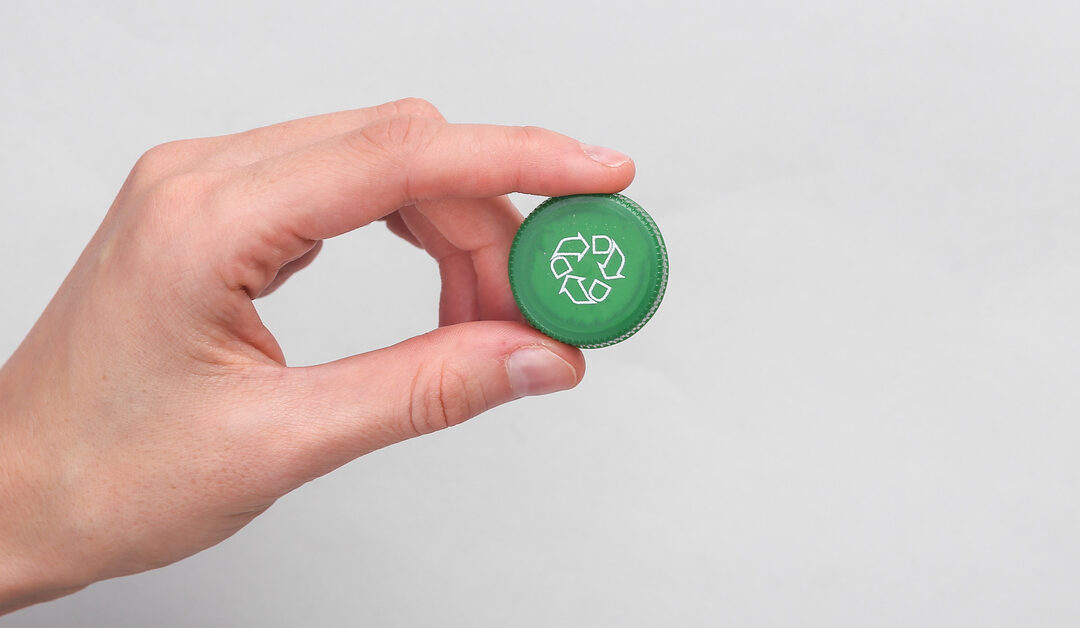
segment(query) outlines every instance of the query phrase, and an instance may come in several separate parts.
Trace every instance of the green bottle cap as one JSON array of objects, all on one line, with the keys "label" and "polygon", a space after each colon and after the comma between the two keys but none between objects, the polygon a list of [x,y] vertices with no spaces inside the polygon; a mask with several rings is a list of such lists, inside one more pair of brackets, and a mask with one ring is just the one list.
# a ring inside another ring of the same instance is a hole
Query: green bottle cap
[{"label": "green bottle cap", "polygon": [[618,343],[636,333],[653,315],[661,302],[668,280],[668,258],[663,239],[654,221],[637,203],[620,194],[589,194],[550,198],[539,205],[520,226],[512,245],[509,260],[510,285],[520,310],[531,325],[556,340],[584,348],[598,348]]}]

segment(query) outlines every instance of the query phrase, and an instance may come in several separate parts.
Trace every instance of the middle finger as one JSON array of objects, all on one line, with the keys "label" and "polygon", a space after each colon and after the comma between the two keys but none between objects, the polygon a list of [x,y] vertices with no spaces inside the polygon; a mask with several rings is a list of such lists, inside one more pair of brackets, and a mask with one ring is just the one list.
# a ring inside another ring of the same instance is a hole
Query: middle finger
[{"label": "middle finger", "polygon": [[436,108],[425,100],[417,98],[408,98],[370,107],[323,114],[270,125],[232,134],[206,138],[201,141],[206,147],[199,157],[190,164],[190,168],[197,171],[217,170],[245,166],[264,159],[286,154],[349,132],[383,119],[404,116],[417,116],[440,120],[445,120]]}]

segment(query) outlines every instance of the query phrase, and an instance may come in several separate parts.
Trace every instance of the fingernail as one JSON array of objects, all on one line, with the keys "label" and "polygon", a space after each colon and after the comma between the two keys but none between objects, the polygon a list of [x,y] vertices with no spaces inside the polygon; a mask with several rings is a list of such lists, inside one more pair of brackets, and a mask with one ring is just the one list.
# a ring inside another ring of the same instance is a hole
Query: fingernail
[{"label": "fingernail", "polygon": [[620,166],[626,163],[630,160],[629,156],[615,150],[605,147],[589,145],[583,145],[584,152],[593,160],[603,165],[610,167],[615,167]]},{"label": "fingernail", "polygon": [[520,397],[546,394],[571,388],[576,384],[577,376],[575,368],[557,355],[542,347],[534,346],[520,348],[512,353],[507,362],[509,381],[515,396]]}]

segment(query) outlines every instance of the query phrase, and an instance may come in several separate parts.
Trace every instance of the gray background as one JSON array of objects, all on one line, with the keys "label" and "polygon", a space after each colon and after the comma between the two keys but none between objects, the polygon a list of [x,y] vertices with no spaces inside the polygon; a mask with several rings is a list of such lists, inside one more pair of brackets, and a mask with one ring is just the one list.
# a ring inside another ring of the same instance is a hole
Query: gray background
[{"label": "gray background", "polygon": [[[567,626],[1068,626],[1080,623],[1080,357],[1080,45],[1076,2],[531,2],[322,3],[6,2],[0,5],[0,233],[0,356],[13,351],[77,257],[139,153],[160,141],[219,133],[412,95],[428,97],[452,120],[541,125],[631,153],[640,173],[628,193],[653,212],[667,239],[673,264],[668,296],[651,325],[623,345],[589,353],[589,375],[577,391],[514,403],[450,431],[377,452],[297,491],[222,545],[166,569],[94,585],[80,594],[0,619],[9,626]],[[385,345],[436,325],[437,276],[434,264],[378,226],[330,241],[318,263],[258,307],[294,364],[314,363]]]}]

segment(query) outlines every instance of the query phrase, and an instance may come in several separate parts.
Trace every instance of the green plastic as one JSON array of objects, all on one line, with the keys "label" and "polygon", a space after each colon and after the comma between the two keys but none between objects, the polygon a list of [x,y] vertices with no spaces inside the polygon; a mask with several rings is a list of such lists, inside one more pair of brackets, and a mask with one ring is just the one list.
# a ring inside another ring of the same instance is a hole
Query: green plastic
[{"label": "green plastic", "polygon": [[663,297],[668,277],[668,256],[662,236],[654,221],[637,203],[620,194],[591,194],[550,198],[539,205],[521,225],[512,244],[508,268],[512,291],[522,314],[532,326],[556,340],[583,348],[598,348],[621,342],[641,329],[656,311]]}]

